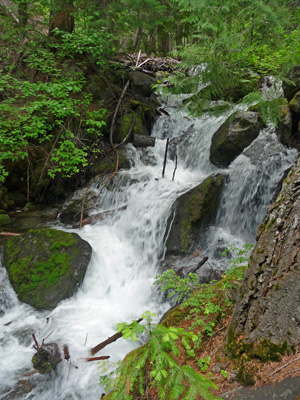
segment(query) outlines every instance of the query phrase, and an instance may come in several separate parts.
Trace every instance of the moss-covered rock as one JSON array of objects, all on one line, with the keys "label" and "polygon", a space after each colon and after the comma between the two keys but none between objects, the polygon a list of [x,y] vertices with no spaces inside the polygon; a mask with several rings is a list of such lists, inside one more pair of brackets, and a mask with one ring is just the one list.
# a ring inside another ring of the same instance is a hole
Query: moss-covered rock
[{"label": "moss-covered rock", "polygon": [[135,92],[144,96],[149,97],[152,93],[153,92],[152,85],[156,83],[156,79],[151,76],[140,71],[133,71],[129,73],[130,79],[132,83],[132,87]]},{"label": "moss-covered rock", "polygon": [[217,211],[225,178],[223,174],[217,174],[207,178],[206,180],[196,187],[179,197],[173,205],[174,213],[174,219],[172,215],[172,225],[169,232],[169,227],[166,229],[169,234],[166,242],[167,254],[186,254],[193,250],[201,238],[203,232],[214,219]]},{"label": "moss-covered rock", "polygon": [[239,155],[240,155],[245,148],[249,146],[254,139],[258,136],[260,131],[265,125],[260,114],[256,112],[244,111],[237,111],[228,118],[215,133],[212,139],[210,151],[210,161],[215,165],[221,167],[228,167],[231,162]]},{"label": "moss-covered rock", "polygon": [[283,86],[284,97],[288,98],[288,101],[292,100],[292,99],[296,93],[296,92],[300,90],[300,66],[296,65],[295,64],[290,70],[287,77],[289,81],[291,81],[292,82],[283,81],[282,88]]},{"label": "moss-covered rock", "polygon": [[57,365],[61,360],[61,356],[58,345],[55,343],[49,343],[38,349],[36,353],[32,358],[32,363],[34,368],[41,374],[46,374],[51,372],[55,369]]},{"label": "moss-covered rock", "polygon": [[9,215],[7,214],[2,210],[0,210],[0,226],[2,226],[10,224],[11,221]]},{"label": "moss-covered rock", "polygon": [[20,300],[36,308],[51,310],[58,304],[58,302],[71,296],[82,282],[91,257],[92,251],[91,246],[74,233],[68,233],[53,229],[44,229],[40,230],[32,230],[25,234],[10,239],[6,242],[4,250],[4,264],[7,270],[10,281]]}]

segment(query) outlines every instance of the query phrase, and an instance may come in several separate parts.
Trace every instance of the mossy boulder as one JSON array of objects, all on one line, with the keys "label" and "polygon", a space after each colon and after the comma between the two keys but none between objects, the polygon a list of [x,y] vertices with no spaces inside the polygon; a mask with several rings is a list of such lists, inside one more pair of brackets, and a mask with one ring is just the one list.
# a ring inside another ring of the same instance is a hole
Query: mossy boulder
[{"label": "mossy boulder", "polygon": [[288,73],[287,77],[290,82],[283,81],[282,88],[283,86],[284,97],[286,97],[290,102],[294,96],[300,89],[300,66],[296,65],[292,67]]},{"label": "mossy boulder", "polygon": [[9,215],[5,213],[5,211],[4,210],[0,210],[0,227],[6,225],[10,224],[11,221]]},{"label": "mossy boulder", "polygon": [[8,272],[9,279],[20,300],[38,309],[52,310],[62,300],[72,296],[82,282],[88,265],[90,261],[92,252],[91,246],[74,233],[68,233],[53,229],[43,229],[39,230],[31,230],[27,233],[10,239],[6,242],[4,250],[4,264]]},{"label": "mossy boulder", "polygon": [[179,197],[173,205],[173,212],[170,219],[170,224],[173,220],[171,227],[167,226],[168,237],[166,242],[167,254],[187,254],[193,250],[199,243],[204,232],[210,224],[214,221],[218,208],[225,179],[225,175],[219,173],[209,177],[199,185]]},{"label": "mossy boulder", "polygon": [[245,111],[237,111],[230,116],[220,127],[215,133],[212,138],[210,152],[210,161],[215,165],[219,167],[228,167],[235,158],[242,153],[243,150],[250,145],[253,140],[259,135],[261,129],[265,128],[265,125],[259,112]]},{"label": "mossy boulder", "polygon": [[134,92],[143,95],[141,96],[149,97],[153,92],[152,85],[156,83],[156,79],[153,77],[140,71],[133,71],[129,73],[129,74],[132,85],[133,90]]}]

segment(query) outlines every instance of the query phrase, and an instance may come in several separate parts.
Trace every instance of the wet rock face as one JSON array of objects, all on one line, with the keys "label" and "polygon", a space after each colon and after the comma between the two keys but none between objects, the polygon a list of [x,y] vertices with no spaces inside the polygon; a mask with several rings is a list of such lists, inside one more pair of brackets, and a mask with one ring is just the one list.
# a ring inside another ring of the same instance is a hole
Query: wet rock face
[{"label": "wet rock face", "polygon": [[239,155],[240,155],[245,148],[249,146],[254,139],[259,135],[260,130],[265,127],[264,123],[259,113],[250,111],[237,111],[227,119],[216,132],[213,136],[210,151],[210,161],[215,165],[219,167],[228,167],[231,162]]},{"label": "wet rock face", "polygon": [[215,218],[219,203],[224,182],[226,177],[221,174],[216,174],[208,178],[203,182],[178,198],[174,204],[174,214],[170,217],[171,228],[166,228],[169,233],[168,238],[166,242],[167,254],[187,254],[192,251],[199,241],[201,234]]},{"label": "wet rock face", "polygon": [[45,345],[37,350],[37,352],[32,358],[32,363],[34,368],[41,374],[46,374],[51,372],[55,369],[57,365],[61,360],[61,355],[57,344],[55,343],[51,343]]},{"label": "wet rock face", "polygon": [[91,258],[92,250],[89,244],[74,233],[68,233],[53,229],[43,229],[39,230],[32,230],[27,233],[8,240],[5,245],[4,252],[4,264],[8,272],[9,279],[20,300],[36,308],[51,310],[55,308],[58,302],[71,296],[77,289],[83,280],[88,265]]},{"label": "wet rock face", "polygon": [[263,224],[259,227],[257,244],[252,252],[249,263],[249,267],[239,293],[229,330],[236,335],[245,335],[245,340],[251,343],[264,340],[281,346],[285,345],[293,349],[300,344],[300,235],[300,157],[297,161],[284,182],[283,187],[274,205],[269,208],[269,212]]},{"label": "wet rock face", "polygon": [[284,97],[288,98],[288,101],[292,100],[292,99],[296,93],[296,92],[300,90],[300,66],[297,66],[297,65],[292,67],[288,74],[288,79],[294,83],[294,84],[283,81],[282,88],[283,86]]}]

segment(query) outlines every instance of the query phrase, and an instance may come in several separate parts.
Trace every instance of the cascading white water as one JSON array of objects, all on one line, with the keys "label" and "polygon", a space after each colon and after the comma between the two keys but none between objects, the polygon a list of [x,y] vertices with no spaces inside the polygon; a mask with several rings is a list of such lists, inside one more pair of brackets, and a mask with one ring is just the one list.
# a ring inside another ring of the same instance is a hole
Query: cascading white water
[{"label": "cascading white water", "polygon": [[[154,127],[153,135],[157,137],[155,148],[136,150],[129,144],[128,149],[132,156],[133,167],[127,171],[121,171],[111,185],[101,195],[97,212],[126,205],[126,209],[91,226],[86,226],[80,231],[74,230],[93,247],[93,256],[80,291],[73,297],[60,303],[52,312],[41,312],[19,302],[9,284],[4,267],[0,268],[0,297],[3,314],[0,318],[0,399],[4,399],[24,374],[31,370],[31,359],[34,353],[32,346],[32,332],[40,340],[50,335],[47,341],[69,346],[71,362],[62,361],[56,371],[48,376],[32,376],[31,381],[35,386],[28,395],[13,395],[13,399],[64,400],[98,400],[102,390],[99,386],[97,364],[84,362],[89,349],[114,333],[118,322],[128,321],[139,318],[144,311],[149,310],[162,314],[168,305],[161,305],[152,288],[153,279],[158,271],[159,260],[164,251],[164,237],[172,204],[179,195],[198,184],[218,169],[209,163],[209,148],[212,135],[226,117],[191,119],[183,112],[177,112],[173,102],[166,108],[172,116],[162,116]],[[256,225],[261,221],[283,171],[293,163],[297,152],[285,149],[278,144],[274,134],[263,132],[257,140],[261,140],[260,151],[264,153],[270,136],[277,145],[267,160],[257,160],[251,164],[246,152],[235,160],[227,172],[229,176],[221,203],[216,227],[212,228],[207,251],[209,256],[213,257],[218,241],[236,243],[241,243],[248,238],[248,229],[252,240]],[[161,177],[166,137],[177,138],[178,169],[172,182],[174,163],[168,160],[165,178]],[[110,355],[112,362],[119,361],[134,345],[121,339],[103,350],[99,355]],[[242,182],[235,180],[242,177]]]}]

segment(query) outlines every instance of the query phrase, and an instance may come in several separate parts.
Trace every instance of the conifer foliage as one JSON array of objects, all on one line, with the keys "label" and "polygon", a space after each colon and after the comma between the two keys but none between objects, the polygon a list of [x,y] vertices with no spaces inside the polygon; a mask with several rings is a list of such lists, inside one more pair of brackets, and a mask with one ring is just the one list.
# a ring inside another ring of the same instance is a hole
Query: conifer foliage
[{"label": "conifer foliage", "polygon": [[140,325],[135,321],[131,324],[122,323],[118,325],[118,331],[122,333],[124,338],[129,338],[134,341],[138,340],[138,335],[145,335],[149,337],[149,341],[143,346],[128,355],[123,362],[119,364],[116,372],[117,376],[115,380],[115,371],[105,374],[103,372],[105,367],[103,365],[100,380],[100,384],[105,386],[106,389],[113,389],[110,400],[129,400],[133,399],[138,395],[143,396],[151,388],[155,390],[160,399],[166,399],[175,400],[179,399],[190,400],[195,400],[201,398],[208,400],[216,400],[216,398],[211,392],[212,389],[218,389],[212,380],[197,372],[187,362],[183,365],[176,360],[176,358],[183,355],[182,349],[183,347],[187,360],[192,351],[193,343],[199,338],[191,332],[186,331],[180,327],[166,327],[160,324],[154,325],[151,322],[154,315],[147,311],[143,317],[147,320],[147,325]]}]

